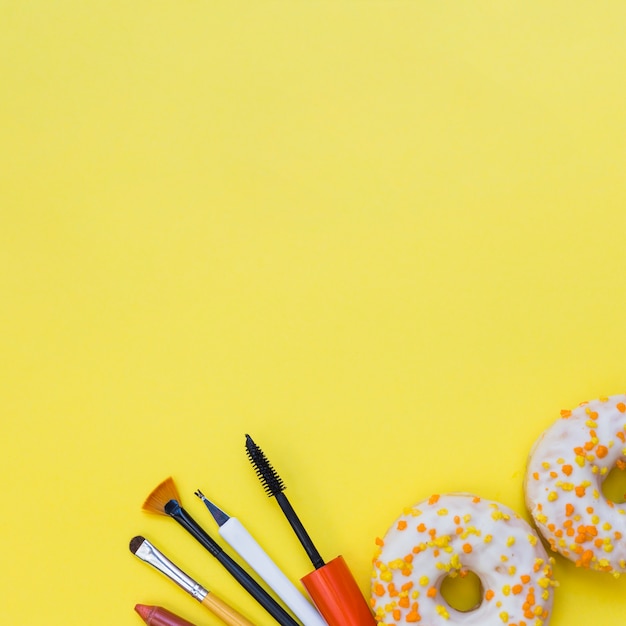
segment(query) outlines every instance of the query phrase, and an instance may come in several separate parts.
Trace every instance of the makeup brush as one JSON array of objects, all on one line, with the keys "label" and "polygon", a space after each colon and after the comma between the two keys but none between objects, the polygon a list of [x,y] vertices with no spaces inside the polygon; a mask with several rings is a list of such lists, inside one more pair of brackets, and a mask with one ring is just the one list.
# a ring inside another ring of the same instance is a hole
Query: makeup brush
[{"label": "makeup brush", "polygon": [[296,587],[279,568],[238,519],[228,515],[215,504],[207,499],[201,491],[197,490],[194,494],[202,500],[218,525],[218,532],[228,543],[269,586],[305,626],[326,626],[326,623],[317,610],[311,603]]},{"label": "makeup brush", "polygon": [[132,538],[129,545],[130,551],[143,561],[149,564],[162,573],[206,607],[224,622],[230,626],[255,626],[253,624],[213,593],[203,587],[179,568],[154,546],[142,536]]},{"label": "makeup brush", "polygon": [[284,483],[259,446],[246,433],[246,449],[247,455],[268,495],[275,498],[282,510],[316,570],[304,576],[301,580],[315,604],[329,626],[375,626],[376,622],[368,605],[345,561],[341,555],[326,563],[324,561],[284,493],[285,487]]},{"label": "makeup brush", "polygon": [[300,626],[275,599],[267,593],[240,565],[229,556],[215,540],[206,533],[203,529],[180,504],[180,497],[172,478],[168,477],[153,490],[146,499],[142,507],[145,511],[171,517],[190,533],[201,545],[221,563],[224,567],[281,626]]}]

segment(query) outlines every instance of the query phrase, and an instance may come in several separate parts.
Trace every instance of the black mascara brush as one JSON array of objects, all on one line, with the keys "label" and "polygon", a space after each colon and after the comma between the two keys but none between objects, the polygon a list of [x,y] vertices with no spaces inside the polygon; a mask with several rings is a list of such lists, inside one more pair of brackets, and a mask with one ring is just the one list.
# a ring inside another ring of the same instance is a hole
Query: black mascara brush
[{"label": "black mascara brush", "polygon": [[250,436],[246,434],[246,448],[247,454],[268,496],[275,498],[301,543],[315,569],[323,567],[325,563],[292,506],[284,492],[285,486],[282,480],[266,457],[262,450],[257,446]]},{"label": "black mascara brush", "polygon": [[225,567],[225,568],[281,626],[300,626],[299,622],[292,618],[280,604],[271,596],[235,561],[226,553],[223,549],[191,516],[180,504],[180,497],[173,480],[170,476],[157,486],[146,499],[142,507],[145,511],[168,516],[174,519],[184,528]]},{"label": "black mascara brush", "polygon": [[316,569],[303,577],[301,581],[329,626],[375,626],[376,622],[368,605],[345,561],[341,555],[326,563],[324,561],[284,493],[285,485],[259,446],[246,433],[246,452],[267,494],[276,499],[313,565]]}]

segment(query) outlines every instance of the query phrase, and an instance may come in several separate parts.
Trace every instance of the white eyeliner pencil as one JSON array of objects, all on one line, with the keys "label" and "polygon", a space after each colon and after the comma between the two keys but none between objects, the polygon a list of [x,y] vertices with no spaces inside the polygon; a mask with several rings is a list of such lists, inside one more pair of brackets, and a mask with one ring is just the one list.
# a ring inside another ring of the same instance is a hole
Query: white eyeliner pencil
[{"label": "white eyeliner pencil", "polygon": [[327,626],[327,623],[315,607],[296,587],[279,568],[238,519],[228,515],[205,497],[199,489],[194,494],[202,500],[218,525],[218,531],[220,535],[268,585],[303,624],[305,626]]}]

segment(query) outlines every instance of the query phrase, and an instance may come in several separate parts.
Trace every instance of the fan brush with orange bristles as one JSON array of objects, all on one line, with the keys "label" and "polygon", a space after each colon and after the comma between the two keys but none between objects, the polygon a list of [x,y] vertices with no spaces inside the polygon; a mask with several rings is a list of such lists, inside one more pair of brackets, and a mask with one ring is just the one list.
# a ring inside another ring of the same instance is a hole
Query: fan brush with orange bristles
[{"label": "fan brush with orange bristles", "polygon": [[142,506],[143,510],[152,513],[169,516],[175,520],[221,563],[224,567],[281,626],[300,626],[298,622],[290,616],[284,608],[279,604],[236,562],[221,547],[190,515],[180,504],[180,497],[173,479],[169,476],[153,490],[146,499]]}]

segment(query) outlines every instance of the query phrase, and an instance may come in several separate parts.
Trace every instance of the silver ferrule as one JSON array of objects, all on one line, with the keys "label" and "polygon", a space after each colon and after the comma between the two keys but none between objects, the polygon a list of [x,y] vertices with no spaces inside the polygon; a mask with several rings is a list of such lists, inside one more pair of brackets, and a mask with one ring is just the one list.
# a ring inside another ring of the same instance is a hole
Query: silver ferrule
[{"label": "silver ferrule", "polygon": [[199,601],[202,602],[208,594],[208,590],[195,581],[173,563],[148,541],[145,538],[142,543],[135,553],[139,558],[148,563],[161,572]]}]

